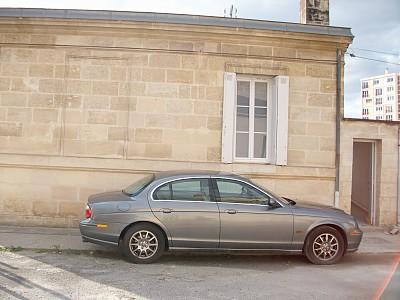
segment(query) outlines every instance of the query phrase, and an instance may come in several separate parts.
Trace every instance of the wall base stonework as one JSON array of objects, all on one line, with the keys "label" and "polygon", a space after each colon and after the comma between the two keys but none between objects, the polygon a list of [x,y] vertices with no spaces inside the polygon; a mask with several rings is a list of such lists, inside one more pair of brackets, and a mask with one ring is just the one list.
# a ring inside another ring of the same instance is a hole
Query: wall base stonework
[{"label": "wall base stonework", "polygon": [[279,167],[267,165],[254,165],[186,162],[154,160],[129,160],[86,158],[73,158],[21,155],[0,155],[0,160],[7,157],[7,162],[2,162],[0,170],[0,223],[10,225],[64,227],[77,227],[79,220],[84,219],[84,209],[89,195],[106,191],[121,190],[136,180],[144,176],[157,171],[190,169],[195,170],[218,170],[238,173],[250,178],[262,186],[284,196],[299,200],[313,201],[323,204],[332,204],[332,198],[334,187],[334,169],[302,168],[302,172],[297,167]]}]

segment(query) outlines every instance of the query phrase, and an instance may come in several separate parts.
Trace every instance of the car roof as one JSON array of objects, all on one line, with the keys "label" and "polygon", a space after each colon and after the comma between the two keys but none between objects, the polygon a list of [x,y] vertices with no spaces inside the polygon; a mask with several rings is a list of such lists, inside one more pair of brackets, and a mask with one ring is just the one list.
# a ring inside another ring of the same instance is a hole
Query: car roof
[{"label": "car roof", "polygon": [[243,178],[239,175],[237,175],[232,173],[220,171],[204,170],[172,170],[170,171],[166,171],[158,172],[154,174],[156,180],[163,179],[171,177],[178,177],[182,176],[186,177],[193,176],[195,177],[200,176],[224,176],[236,178]]}]

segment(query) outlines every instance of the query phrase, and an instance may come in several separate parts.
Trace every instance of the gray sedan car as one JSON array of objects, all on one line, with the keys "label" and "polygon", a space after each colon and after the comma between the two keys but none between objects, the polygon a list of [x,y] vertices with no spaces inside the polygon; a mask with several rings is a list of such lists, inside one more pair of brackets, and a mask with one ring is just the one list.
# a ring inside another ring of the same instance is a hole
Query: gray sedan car
[{"label": "gray sedan car", "polygon": [[237,175],[219,172],[192,171],[188,172],[163,172],[148,176],[132,184],[124,190],[93,195],[89,197],[86,209],[86,219],[80,222],[80,229],[83,240],[95,243],[119,246],[126,257],[136,263],[150,263],[155,261],[167,250],[237,250],[280,251],[304,254],[310,262],[317,264],[332,264],[338,262],[345,252],[352,252],[357,250],[362,238],[362,233],[354,217],[336,208],[314,204],[297,204],[292,200],[278,196],[247,179]]}]

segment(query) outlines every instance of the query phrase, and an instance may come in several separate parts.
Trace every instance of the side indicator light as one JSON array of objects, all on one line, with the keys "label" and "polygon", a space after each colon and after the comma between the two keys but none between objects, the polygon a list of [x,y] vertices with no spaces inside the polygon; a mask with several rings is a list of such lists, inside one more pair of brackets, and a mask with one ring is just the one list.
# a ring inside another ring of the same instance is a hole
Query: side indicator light
[{"label": "side indicator light", "polygon": [[106,228],[109,226],[106,224],[96,224],[96,227],[101,228]]},{"label": "side indicator light", "polygon": [[357,230],[353,230],[350,234],[351,235],[360,235],[362,232],[361,231],[356,229]]}]

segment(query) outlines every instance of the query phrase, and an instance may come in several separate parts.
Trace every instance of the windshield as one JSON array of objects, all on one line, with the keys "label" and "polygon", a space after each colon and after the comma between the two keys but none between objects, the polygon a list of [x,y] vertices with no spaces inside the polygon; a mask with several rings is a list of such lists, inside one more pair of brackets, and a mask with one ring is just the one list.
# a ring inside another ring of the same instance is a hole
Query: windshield
[{"label": "windshield", "polygon": [[154,180],[154,175],[152,174],[153,175],[149,175],[137,181],[129,186],[123,190],[124,193],[129,195],[132,196],[136,196]]}]

